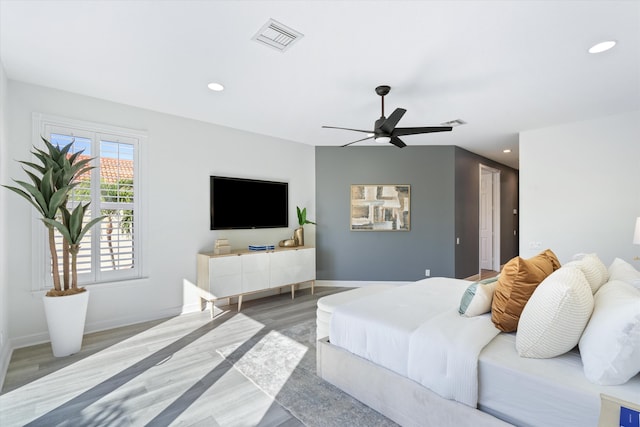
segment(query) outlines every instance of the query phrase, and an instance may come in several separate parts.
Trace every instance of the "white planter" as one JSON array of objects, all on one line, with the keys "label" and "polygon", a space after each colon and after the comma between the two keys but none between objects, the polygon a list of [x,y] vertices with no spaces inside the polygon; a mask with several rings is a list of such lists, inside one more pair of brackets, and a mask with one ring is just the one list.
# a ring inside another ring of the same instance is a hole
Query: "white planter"
[{"label": "white planter", "polygon": [[64,357],[78,352],[81,348],[89,295],[89,291],[85,291],[74,295],[58,297],[50,297],[44,296],[43,301],[52,348],[54,357]]}]

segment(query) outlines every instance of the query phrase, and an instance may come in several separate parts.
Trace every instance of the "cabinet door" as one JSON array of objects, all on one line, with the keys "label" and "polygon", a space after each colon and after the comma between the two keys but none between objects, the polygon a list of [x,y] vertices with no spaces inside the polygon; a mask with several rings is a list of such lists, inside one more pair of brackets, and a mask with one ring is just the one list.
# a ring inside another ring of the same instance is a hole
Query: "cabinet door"
[{"label": "cabinet door", "polygon": [[315,248],[307,248],[295,251],[297,256],[296,270],[294,271],[295,281],[299,283],[312,280],[315,280],[316,273],[315,262]]},{"label": "cabinet door", "polygon": [[269,288],[269,281],[270,261],[268,253],[259,253],[255,254],[245,254],[240,257],[242,261],[242,292],[245,293]]},{"label": "cabinet door", "polygon": [[296,261],[295,251],[291,250],[283,251],[270,253],[270,283],[271,287],[278,287],[288,285],[295,283],[293,280],[293,270],[292,266]]},{"label": "cabinet door", "polygon": [[315,248],[293,250],[271,253],[271,287],[276,287],[299,283],[315,279]]},{"label": "cabinet door", "polygon": [[242,281],[242,268],[240,256],[226,256],[222,257],[214,257],[209,260],[209,274],[211,293],[218,298],[222,298],[242,293],[241,287]]}]

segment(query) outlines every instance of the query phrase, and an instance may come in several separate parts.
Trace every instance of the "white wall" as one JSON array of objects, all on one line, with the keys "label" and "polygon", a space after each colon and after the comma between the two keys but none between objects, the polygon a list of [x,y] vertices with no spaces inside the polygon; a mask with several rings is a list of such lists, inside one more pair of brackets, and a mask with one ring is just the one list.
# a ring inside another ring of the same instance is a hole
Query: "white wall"
[{"label": "white wall", "polygon": [[[3,379],[8,365],[11,352],[8,336],[9,330],[9,303],[8,296],[7,253],[8,242],[5,237],[0,240],[0,388],[3,383]],[[8,179],[7,168],[7,126],[8,120],[6,119],[7,111],[6,105],[7,95],[7,80],[2,63],[0,61],[0,183],[6,183]],[[7,228],[7,217],[8,209],[6,201],[9,192],[0,187],[0,236],[6,236]]]},{"label": "white wall", "polygon": [[[25,159],[29,157],[32,113],[36,112],[148,131],[146,173],[148,196],[148,215],[145,258],[149,278],[132,282],[92,286],[87,318],[87,332],[177,314],[186,306],[195,307],[195,301],[184,301],[183,283],[196,283],[196,252],[212,249],[216,238],[229,238],[233,247],[240,248],[255,242],[273,242],[290,237],[297,224],[295,205],[307,206],[310,218],[315,218],[315,170],[314,147],[250,133],[18,82],[10,80],[8,84],[8,135],[7,156],[11,159]],[[209,178],[211,174],[289,181],[290,229],[216,232],[209,230]],[[2,238],[12,250],[7,254],[10,334],[14,348],[48,340],[40,293],[31,293],[31,207],[17,196],[9,195],[6,199],[8,221],[13,225]],[[22,172],[16,162],[9,162],[9,177],[20,176]],[[315,227],[306,227],[305,239],[312,245],[315,241]]]},{"label": "white wall", "polygon": [[[633,257],[640,256],[640,246],[631,244],[636,217],[640,216],[640,110],[608,117],[524,132],[520,136],[520,256],[529,257],[546,248],[552,249],[563,263],[569,260],[576,252],[597,253],[607,267],[615,257],[623,258],[640,270],[640,261],[632,261]],[[540,248],[531,248],[531,242],[540,242]]]}]

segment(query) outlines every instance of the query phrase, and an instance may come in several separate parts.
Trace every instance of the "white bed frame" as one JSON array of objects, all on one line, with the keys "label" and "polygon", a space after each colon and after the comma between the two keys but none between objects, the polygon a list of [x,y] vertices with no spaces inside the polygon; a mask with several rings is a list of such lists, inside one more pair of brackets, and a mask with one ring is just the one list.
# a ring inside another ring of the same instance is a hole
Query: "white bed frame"
[{"label": "white bed frame", "polygon": [[402,426],[431,427],[457,427],[461,426],[488,427],[502,427],[511,425],[490,415],[455,401],[445,399],[419,384],[394,372],[382,367],[329,343],[328,337],[317,340],[317,372],[319,376]]}]

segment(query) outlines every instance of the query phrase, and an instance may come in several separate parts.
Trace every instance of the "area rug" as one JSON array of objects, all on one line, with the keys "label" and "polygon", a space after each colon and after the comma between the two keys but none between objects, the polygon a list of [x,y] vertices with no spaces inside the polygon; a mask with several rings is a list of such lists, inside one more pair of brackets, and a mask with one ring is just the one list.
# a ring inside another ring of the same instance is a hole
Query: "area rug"
[{"label": "area rug", "polygon": [[397,426],[392,421],[323,380],[316,375],[315,319],[277,331],[273,330],[248,342],[243,342],[216,349],[224,357],[241,373],[259,388],[307,426],[312,427],[351,426]]}]

